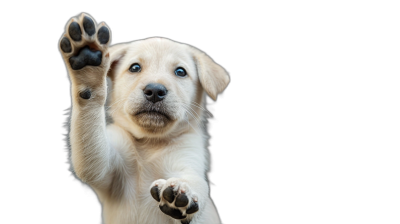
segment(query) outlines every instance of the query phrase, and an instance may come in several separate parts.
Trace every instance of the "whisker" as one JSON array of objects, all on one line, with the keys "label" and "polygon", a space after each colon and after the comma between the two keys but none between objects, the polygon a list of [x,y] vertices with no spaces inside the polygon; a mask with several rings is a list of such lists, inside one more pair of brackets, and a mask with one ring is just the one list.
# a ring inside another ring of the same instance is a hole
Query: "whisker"
[{"label": "whisker", "polygon": [[[193,118],[197,125],[199,125],[204,128],[205,126],[204,122],[201,120],[199,115],[198,115],[196,111],[195,111],[187,105],[183,104],[181,104],[182,107],[185,111],[186,112],[193,117]],[[193,111],[198,116],[196,116],[190,111]]]},{"label": "whisker", "polygon": [[195,118],[193,114],[184,107],[182,108],[186,111],[184,112],[188,112],[189,113],[185,113],[187,120],[187,124],[191,127],[192,127],[193,130],[198,134],[199,134],[197,130],[198,129],[196,129],[191,125],[189,120],[188,115],[190,115],[194,118]]},{"label": "whisker", "polygon": [[210,116],[211,117],[213,116],[211,112],[199,104],[200,103],[195,102],[191,102],[188,104],[182,102],[181,104],[184,104],[188,106],[193,106],[197,108],[206,113],[206,115]]}]

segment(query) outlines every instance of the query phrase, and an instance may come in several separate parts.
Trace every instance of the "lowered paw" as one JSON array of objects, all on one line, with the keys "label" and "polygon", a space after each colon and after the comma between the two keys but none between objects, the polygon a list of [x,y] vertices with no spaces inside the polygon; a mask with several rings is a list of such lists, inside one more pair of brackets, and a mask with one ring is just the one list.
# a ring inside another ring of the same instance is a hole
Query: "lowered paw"
[{"label": "lowered paw", "polygon": [[196,195],[190,188],[188,184],[184,181],[177,178],[171,178],[167,180],[161,179],[156,181],[151,185],[150,192],[153,198],[159,203],[159,207],[162,212],[167,215],[175,219],[180,219],[182,224],[189,224],[191,219],[191,215],[195,213],[199,210],[199,203]]}]

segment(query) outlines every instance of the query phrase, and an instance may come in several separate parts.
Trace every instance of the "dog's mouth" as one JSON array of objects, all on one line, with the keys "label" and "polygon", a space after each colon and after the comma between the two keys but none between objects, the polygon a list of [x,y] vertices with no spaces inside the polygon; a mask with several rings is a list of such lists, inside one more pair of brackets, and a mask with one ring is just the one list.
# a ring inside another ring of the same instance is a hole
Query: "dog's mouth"
[{"label": "dog's mouth", "polygon": [[164,112],[153,109],[154,110],[143,110],[136,113],[135,116],[136,116],[142,119],[157,119],[164,118],[168,120],[171,120],[170,116]]},{"label": "dog's mouth", "polygon": [[132,113],[132,117],[136,124],[149,131],[154,132],[161,131],[169,126],[174,123],[174,119],[173,114],[171,114],[169,109],[166,104],[160,103],[152,103],[146,102],[140,106],[137,110]]}]

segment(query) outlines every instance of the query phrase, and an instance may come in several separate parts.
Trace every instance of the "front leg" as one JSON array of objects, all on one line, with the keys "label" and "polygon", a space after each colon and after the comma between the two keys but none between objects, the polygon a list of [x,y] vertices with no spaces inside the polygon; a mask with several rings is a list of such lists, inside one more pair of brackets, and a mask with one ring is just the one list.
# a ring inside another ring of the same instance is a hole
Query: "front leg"
[{"label": "front leg", "polygon": [[188,224],[196,221],[204,208],[205,204],[206,204],[209,190],[208,183],[202,178],[196,175],[183,175],[179,178],[171,178],[167,180],[160,179],[153,182],[150,188],[150,192],[152,196],[159,204],[160,210],[165,214],[175,219],[180,220],[182,224]]},{"label": "front leg", "polygon": [[106,126],[104,105],[106,100],[107,94],[106,75],[110,65],[108,50],[108,45],[110,42],[110,32],[108,28],[104,23],[97,27],[94,20],[87,15],[83,14],[78,18],[72,18],[66,27],[66,31],[60,41],[60,50],[69,73],[71,83],[72,113],[70,123],[70,141],[72,166],[75,173],[81,180],[95,187],[104,185],[104,180],[110,178],[104,178],[110,173],[111,167],[111,162],[115,153],[110,147],[106,137]]}]

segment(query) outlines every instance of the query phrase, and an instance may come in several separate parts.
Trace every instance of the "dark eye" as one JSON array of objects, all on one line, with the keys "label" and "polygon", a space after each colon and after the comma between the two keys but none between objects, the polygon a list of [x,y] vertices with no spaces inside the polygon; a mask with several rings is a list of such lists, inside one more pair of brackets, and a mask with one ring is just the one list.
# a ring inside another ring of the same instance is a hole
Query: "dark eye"
[{"label": "dark eye", "polygon": [[141,70],[141,68],[139,64],[135,63],[134,64],[133,63],[129,69],[130,72],[140,72]]},{"label": "dark eye", "polygon": [[175,71],[175,73],[176,75],[181,77],[185,77],[187,74],[185,70],[186,69],[184,69],[180,67],[178,67]]}]

